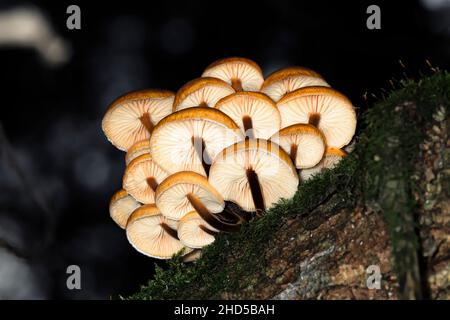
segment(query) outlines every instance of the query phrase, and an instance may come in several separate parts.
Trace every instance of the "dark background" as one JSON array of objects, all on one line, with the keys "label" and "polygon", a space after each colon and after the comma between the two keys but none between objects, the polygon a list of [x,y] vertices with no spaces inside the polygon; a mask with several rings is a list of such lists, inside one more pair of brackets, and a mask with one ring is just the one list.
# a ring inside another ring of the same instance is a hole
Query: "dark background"
[{"label": "dark background", "polygon": [[[46,56],[48,47],[2,41],[0,37],[0,298],[24,298],[95,299],[114,298],[134,292],[152,276],[155,261],[139,254],[128,244],[124,233],[109,217],[108,208],[110,196],[120,188],[125,155],[108,143],[101,130],[101,119],[108,105],[113,99],[127,91],[150,87],[176,90],[187,81],[199,76],[207,65],[217,59],[228,56],[243,56],[257,61],[266,74],[284,66],[297,65],[309,67],[322,74],[331,85],[348,96],[362,112],[370,104],[362,97],[373,94],[379,97],[391,87],[389,80],[407,77],[418,78],[421,73],[430,73],[429,61],[435,68],[448,69],[450,65],[450,0],[365,2],[344,5],[344,1],[296,1],[280,0],[249,2],[211,1],[159,1],[127,1],[118,3],[91,1],[56,1],[50,2],[0,1],[0,27],[2,15],[20,7],[40,13],[52,29],[50,38],[63,40],[67,54],[57,61]],[[66,285],[66,267],[72,264],[80,265],[82,274],[82,290],[67,290]],[[81,7],[81,30],[67,30],[66,25],[66,7],[75,3]],[[367,30],[366,25],[368,4],[378,4],[381,8],[381,30]]]}]

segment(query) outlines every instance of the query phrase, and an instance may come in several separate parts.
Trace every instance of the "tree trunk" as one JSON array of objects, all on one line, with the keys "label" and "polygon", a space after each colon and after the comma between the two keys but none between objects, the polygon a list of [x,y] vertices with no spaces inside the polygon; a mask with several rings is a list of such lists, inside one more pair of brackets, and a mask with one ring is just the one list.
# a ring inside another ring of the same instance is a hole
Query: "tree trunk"
[{"label": "tree trunk", "polygon": [[166,270],[159,269],[149,285],[130,298],[139,299],[216,298],[237,299],[450,299],[450,143],[449,136],[450,74],[438,73],[417,83],[409,82],[374,107],[363,117],[362,130],[354,149],[335,169],[327,171],[300,186],[294,198],[280,203],[268,211],[264,217],[251,222],[236,234],[220,234],[214,244],[205,249],[202,258],[192,265],[185,265],[174,259]]}]

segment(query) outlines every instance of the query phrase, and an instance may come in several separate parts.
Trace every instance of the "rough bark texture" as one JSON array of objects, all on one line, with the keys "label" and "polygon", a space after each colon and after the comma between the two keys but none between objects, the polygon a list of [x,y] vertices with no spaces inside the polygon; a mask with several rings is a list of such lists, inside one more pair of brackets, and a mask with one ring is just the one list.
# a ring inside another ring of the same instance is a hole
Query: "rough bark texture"
[{"label": "rough bark texture", "polygon": [[[255,285],[247,287],[241,292],[227,292],[221,295],[222,298],[253,299],[308,299],[312,298],[323,299],[365,299],[372,298],[383,299],[396,297],[397,287],[390,263],[391,256],[388,237],[384,223],[381,217],[370,210],[359,208],[352,212],[347,210],[335,211],[325,205],[311,213],[312,217],[319,214],[323,217],[327,215],[332,215],[318,226],[316,221],[311,223],[305,222],[299,217],[286,220],[280,229],[276,232],[268,250],[264,253],[266,265],[263,271],[255,276]],[[378,265],[383,275],[383,287],[379,290],[371,290],[366,287],[366,268],[371,265]]]},{"label": "rough bark texture", "polygon": [[418,201],[420,209],[418,213],[419,232],[421,241],[421,262],[426,290],[425,294],[432,299],[450,299],[450,131],[450,121],[444,118],[444,108],[441,113],[437,113],[432,122],[426,125],[426,138],[421,145],[420,160],[417,164],[417,174],[413,178],[419,182],[414,194]]},{"label": "rough bark texture", "polygon": [[[358,137],[355,149],[339,166],[302,185],[294,198],[279,204],[260,219],[251,222],[236,234],[220,235],[194,265],[183,265],[177,257],[165,270],[158,269],[155,278],[131,299],[219,298],[230,299],[418,299],[423,298],[450,299],[450,153],[449,128],[450,76],[443,72],[418,82],[409,82],[371,109],[364,118],[364,132]],[[381,288],[370,288],[370,266],[378,266],[381,272]]]}]

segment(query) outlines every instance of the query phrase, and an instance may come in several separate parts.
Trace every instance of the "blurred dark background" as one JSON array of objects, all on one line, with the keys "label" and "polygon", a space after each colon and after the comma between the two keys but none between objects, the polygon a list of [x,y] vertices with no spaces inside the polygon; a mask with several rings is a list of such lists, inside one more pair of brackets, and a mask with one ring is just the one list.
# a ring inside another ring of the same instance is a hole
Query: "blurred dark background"
[{"label": "blurred dark background", "polygon": [[[311,68],[322,74],[332,86],[347,95],[362,112],[369,105],[363,96],[379,95],[390,88],[389,80],[407,77],[417,78],[422,73],[430,73],[430,66],[448,69],[450,65],[450,0],[436,0],[345,3],[341,1],[262,0],[253,3],[245,1],[168,1],[157,4],[153,1],[129,1],[116,3],[95,1],[0,1],[0,299],[81,299],[105,299],[133,293],[152,276],[155,261],[139,254],[128,244],[124,233],[109,217],[108,208],[110,196],[120,188],[124,164],[124,154],[113,147],[102,134],[100,123],[107,106],[113,99],[127,91],[150,87],[176,90],[187,81],[199,76],[207,65],[217,59],[228,56],[243,56],[259,62],[266,75],[280,67],[299,65]],[[82,290],[68,290],[66,286],[66,267],[72,264],[80,265],[82,275]],[[381,7],[381,30],[367,30],[366,25],[366,7],[374,3]],[[81,7],[81,30],[67,30],[66,25],[66,9],[72,3]]]}]

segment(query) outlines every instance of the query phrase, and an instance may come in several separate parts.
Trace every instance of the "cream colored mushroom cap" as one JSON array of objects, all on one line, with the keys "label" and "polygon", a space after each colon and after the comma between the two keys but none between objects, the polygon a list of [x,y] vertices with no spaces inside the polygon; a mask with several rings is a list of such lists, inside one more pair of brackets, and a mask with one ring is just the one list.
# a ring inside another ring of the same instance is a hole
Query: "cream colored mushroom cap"
[{"label": "cream colored mushroom cap", "polygon": [[195,139],[199,144],[203,139],[205,146],[205,152],[202,158],[206,158],[206,153],[212,160],[216,154],[228,146],[243,139],[244,137],[238,126],[232,119],[222,112],[212,108],[199,107],[181,110],[170,115],[161,121],[154,129],[150,142],[150,148],[153,159],[163,168],[169,173],[173,173],[181,171],[193,171],[206,176],[201,159],[192,140]]},{"label": "cream colored mushroom cap", "polygon": [[214,242],[215,238],[211,233],[206,232],[202,227],[216,233],[220,231],[211,226],[204,220],[201,217],[196,211],[192,211],[183,216],[179,221],[178,226],[178,236],[181,242],[186,246],[192,248],[198,249],[208,245]]},{"label": "cream colored mushroom cap", "polygon": [[266,209],[271,207],[282,198],[291,198],[296,192],[299,180],[296,170],[291,161],[288,154],[279,146],[273,142],[261,139],[250,139],[235,144],[227,148],[216,156],[210,169],[209,181],[225,199],[236,203],[242,207],[245,211],[256,211],[246,173],[248,169],[254,170],[258,177]]},{"label": "cream colored mushroom cap", "polygon": [[323,156],[325,151],[325,139],[320,130],[309,124],[295,124],[280,130],[280,131],[272,136],[270,140],[278,144],[289,154],[293,145],[297,148],[296,152],[295,163],[296,168],[310,168],[319,163]]},{"label": "cream colored mushroom cap", "polygon": [[189,201],[187,196],[191,193],[196,196],[207,209],[212,213],[218,213],[224,210],[225,204],[222,196],[208,181],[206,177],[194,172],[183,171],[174,174],[165,179],[158,187],[156,191],[156,204],[163,215],[170,219],[179,220],[185,216],[189,212],[194,211],[194,208]]},{"label": "cream colored mushroom cap", "polygon": [[228,84],[220,79],[208,77],[193,79],[178,90],[173,105],[173,112],[185,109],[187,108],[203,106],[213,108],[220,99],[236,91]]},{"label": "cream colored mushroom cap", "polygon": [[149,179],[153,178],[157,184],[161,183],[169,174],[153,160],[150,154],[144,154],[132,160],[126,168],[123,180],[123,188],[137,200],[143,203],[148,204],[155,202],[155,192],[149,184]]},{"label": "cream colored mushroom cap", "polygon": [[202,253],[202,250],[200,249],[196,249],[194,250],[183,257],[183,262],[187,263],[189,262],[193,262],[197,260],[201,257]]},{"label": "cream colored mushroom cap", "polygon": [[243,90],[248,91],[258,91],[261,87],[264,81],[264,79],[261,68],[253,61],[245,58],[236,57],[232,57],[219,60],[213,63],[206,68],[202,76],[203,77],[212,77],[220,79],[231,85],[233,80],[240,80]]},{"label": "cream colored mushroom cap", "polygon": [[220,110],[226,114],[238,124],[244,134],[245,132],[243,121],[243,117],[246,116],[250,117],[252,121],[254,137],[257,138],[268,139],[281,128],[281,117],[276,105],[270,98],[263,94],[255,92],[238,92],[221,99],[216,105],[216,109]]},{"label": "cream colored mushroom cap", "polygon": [[320,120],[317,127],[321,130],[325,137],[326,141],[328,147],[341,148],[349,143],[352,139],[355,133],[357,120],[355,111],[353,105],[344,95],[333,89],[325,87],[307,87],[295,91],[288,94],[277,103],[281,116],[281,127],[285,128],[291,125],[299,123],[308,123],[312,114],[316,114],[320,115]]},{"label": "cream colored mushroom cap", "polygon": [[151,134],[148,129],[140,119],[144,117],[145,121],[150,121],[149,125],[154,126],[163,118],[172,112],[172,107],[174,99],[174,93],[169,91],[148,89],[140,91],[131,92],[115,100],[109,107],[102,121],[102,128],[108,140],[120,150],[126,151],[134,144],[139,141],[149,138]]},{"label": "cream colored mushroom cap", "polygon": [[335,167],[344,156],[348,155],[342,150],[334,148],[327,148],[325,155],[322,159],[317,165],[313,167],[308,169],[304,169],[300,171],[300,176],[302,181],[306,181],[310,179],[315,175],[320,173],[326,169],[331,169]]},{"label": "cream colored mushroom cap", "polygon": [[287,67],[274,72],[267,78],[262,86],[261,91],[266,94],[276,102],[280,100],[285,95],[300,88],[312,86],[329,86],[329,84],[317,73],[309,69],[301,67]]},{"label": "cream colored mushroom cap", "polygon": [[109,209],[110,215],[114,222],[123,229],[125,228],[128,219],[134,210],[142,205],[132,197],[123,189],[121,189],[115,193],[111,199]]},{"label": "cream colored mushroom cap", "polygon": [[169,259],[175,254],[183,250],[183,254],[187,254],[193,250],[185,247],[180,241],[169,234],[161,225],[164,224],[176,231],[177,223],[178,222],[165,218],[154,204],[148,204],[150,205],[145,205],[135,210],[128,220],[126,228],[127,239],[134,248],[139,252],[150,257],[160,259]]},{"label": "cream colored mushroom cap", "polygon": [[139,156],[145,154],[150,154],[150,141],[149,139],[145,139],[135,143],[134,145],[129,148],[126,154],[125,159],[126,165],[127,165],[133,160]]}]

